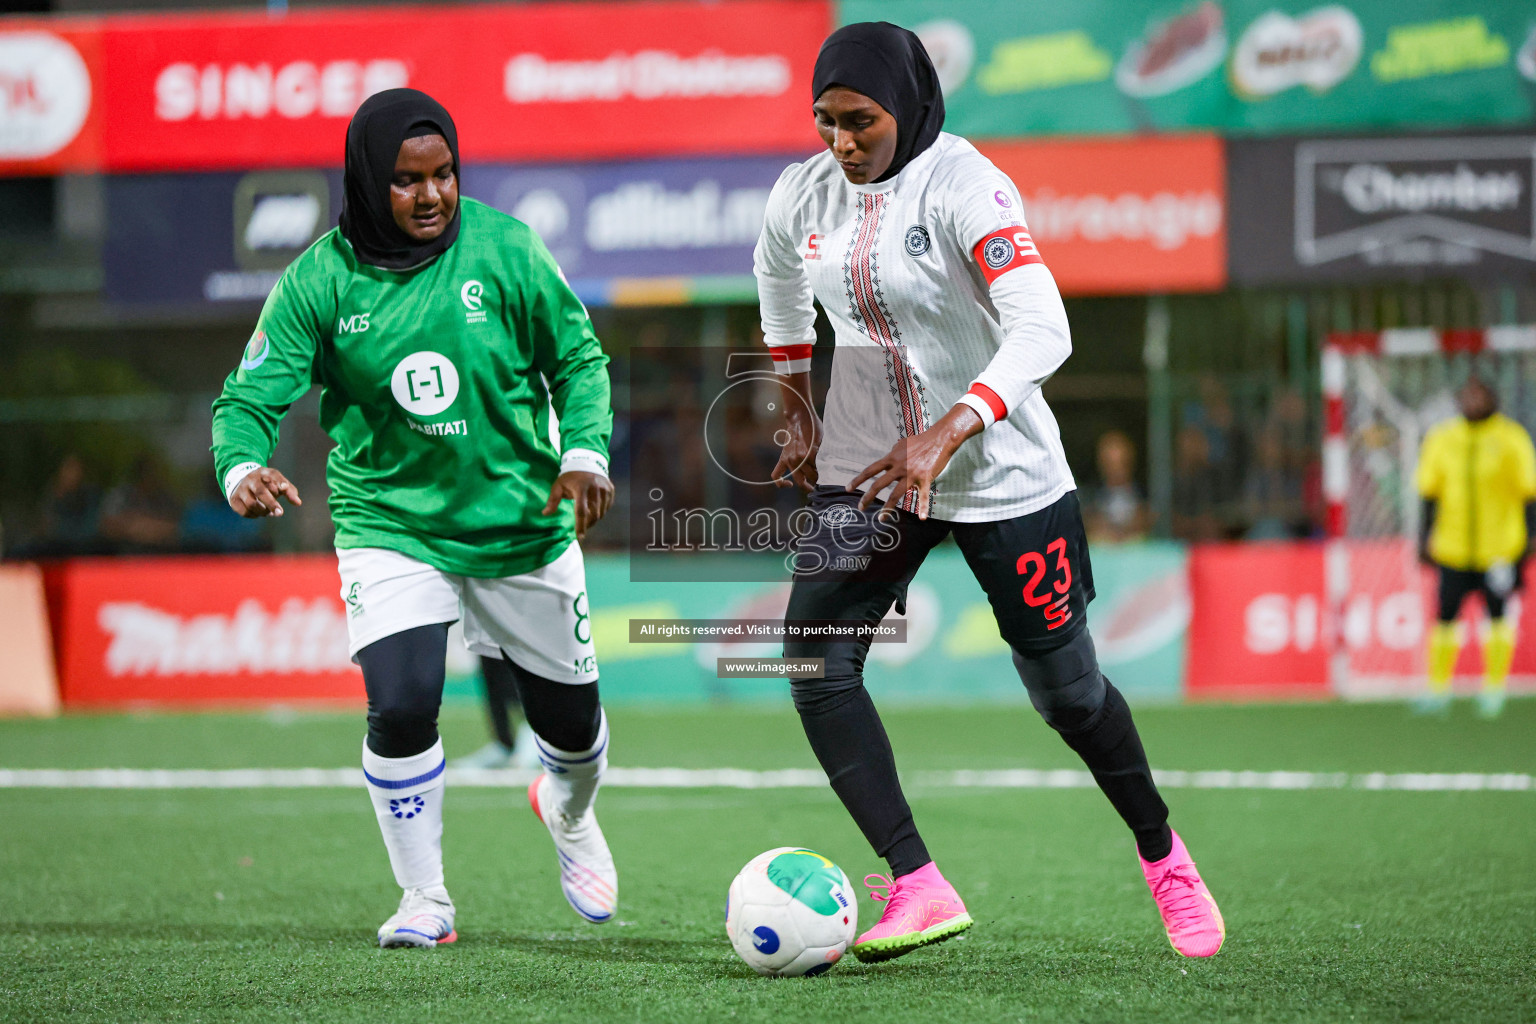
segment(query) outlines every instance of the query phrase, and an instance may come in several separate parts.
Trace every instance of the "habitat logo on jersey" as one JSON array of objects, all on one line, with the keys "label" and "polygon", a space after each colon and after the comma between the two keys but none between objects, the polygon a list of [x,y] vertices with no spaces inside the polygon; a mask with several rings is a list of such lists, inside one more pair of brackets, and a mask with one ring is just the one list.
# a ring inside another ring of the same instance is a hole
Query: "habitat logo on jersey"
[{"label": "habitat logo on jersey", "polygon": [[456,399],[459,389],[459,375],[454,364],[446,357],[433,351],[420,351],[407,356],[398,363],[392,375],[391,390],[396,400],[403,409],[416,415],[431,416],[446,410]]},{"label": "habitat logo on jersey", "polygon": [[484,301],[484,286],[482,282],[472,279],[464,282],[461,288],[460,297],[466,309],[466,319],[468,323],[485,323],[489,314],[483,309]]}]

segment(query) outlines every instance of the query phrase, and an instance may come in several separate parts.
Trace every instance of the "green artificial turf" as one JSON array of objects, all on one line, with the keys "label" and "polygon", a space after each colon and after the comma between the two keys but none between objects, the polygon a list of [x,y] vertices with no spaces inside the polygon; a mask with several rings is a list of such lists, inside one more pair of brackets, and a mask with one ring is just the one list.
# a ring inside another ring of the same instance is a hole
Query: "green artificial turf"
[{"label": "green artificial turf", "polygon": [[[0,790],[0,1021],[836,1021],[1515,1021],[1536,1019],[1536,792],[1464,792],[1169,790],[1168,803],[1229,923],[1227,947],[1210,961],[1182,960],[1167,946],[1125,830],[1094,790],[971,790],[921,786],[909,796],[931,850],[978,922],[965,937],[882,965],[845,961],[820,979],[761,980],[734,956],[722,932],[725,886],[750,856],[776,845],[810,845],[836,859],[854,880],[882,867],[828,790],[608,789],[598,805],[621,872],[621,914],[607,926],[583,924],[561,899],[550,841],[516,789],[450,789],[446,812],[448,881],[459,907],[460,942],[434,951],[377,951],[370,938],[397,898],[366,796],[359,790]],[[1417,720],[1396,704],[1154,708],[1137,711],[1153,765],[1171,769],[1536,772],[1536,701],[1515,701],[1500,721],[1481,722],[1459,705],[1447,719]],[[50,722],[0,722],[0,768],[348,766],[357,763],[360,715],[77,716]],[[792,711],[716,709],[612,712],[614,764],[626,766],[814,768]],[[1075,767],[1075,757],[1025,709],[892,710],[887,721],[903,769]],[[450,749],[465,752],[484,739],[478,716],[460,707],[443,721]],[[879,906],[861,902],[866,926]]]}]

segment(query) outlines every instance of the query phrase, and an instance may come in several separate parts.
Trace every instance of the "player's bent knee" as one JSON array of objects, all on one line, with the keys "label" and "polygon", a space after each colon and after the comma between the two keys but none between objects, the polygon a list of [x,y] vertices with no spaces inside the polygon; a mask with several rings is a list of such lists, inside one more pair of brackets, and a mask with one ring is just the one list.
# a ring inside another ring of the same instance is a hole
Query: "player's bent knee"
[{"label": "player's bent knee", "polygon": [[529,726],[547,746],[559,751],[578,752],[590,750],[597,743],[601,731],[602,713],[597,681],[582,683],[569,683],[542,677],[506,658],[516,682],[524,716]]},{"label": "player's bent knee", "polygon": [[1051,727],[1061,733],[1077,732],[1090,726],[1105,705],[1109,685],[1099,669],[1090,634],[1084,629],[1062,646],[1047,651],[1025,655],[1014,650],[1013,661],[1033,705]]},{"label": "player's bent knee", "polygon": [[791,696],[797,711],[803,715],[825,714],[844,704],[855,696],[863,687],[862,673],[850,670],[846,664],[839,670],[828,658],[828,670],[822,678],[791,680]]},{"label": "player's bent knee", "polygon": [[436,707],[391,706],[369,710],[367,747],[380,757],[393,758],[411,757],[430,748],[438,739]]}]

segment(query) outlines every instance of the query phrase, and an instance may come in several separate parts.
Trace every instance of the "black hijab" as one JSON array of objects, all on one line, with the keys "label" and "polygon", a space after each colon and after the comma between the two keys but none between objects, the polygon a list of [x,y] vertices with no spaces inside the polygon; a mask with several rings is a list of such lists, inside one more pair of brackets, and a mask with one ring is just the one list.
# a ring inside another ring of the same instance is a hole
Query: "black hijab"
[{"label": "black hijab", "polygon": [[401,144],[407,139],[431,135],[442,135],[452,155],[455,178],[459,176],[459,153],[455,126],[446,109],[425,93],[405,87],[378,92],[364,101],[350,120],[346,136],[343,207],[339,227],[361,262],[393,270],[411,269],[433,258],[454,244],[460,229],[458,210],[439,236],[427,242],[416,242],[397,225],[392,215],[389,197],[390,183]]},{"label": "black hijab", "polygon": [[866,95],[895,117],[897,124],[897,146],[891,166],[875,181],[889,180],[936,141],[944,122],[945,110],[937,73],[920,39],[912,32],[884,21],[849,24],[832,33],[823,43],[813,70],[813,101],[831,86],[842,86]]}]

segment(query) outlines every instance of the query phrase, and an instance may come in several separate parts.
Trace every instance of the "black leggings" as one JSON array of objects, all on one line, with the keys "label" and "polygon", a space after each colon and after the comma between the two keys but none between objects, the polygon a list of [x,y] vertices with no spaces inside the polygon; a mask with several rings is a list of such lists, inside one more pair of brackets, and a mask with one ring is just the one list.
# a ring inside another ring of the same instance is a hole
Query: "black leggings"
[{"label": "black leggings", "polygon": [[[448,622],[405,629],[362,648],[356,655],[363,672],[368,701],[368,748],[379,756],[390,758],[411,757],[430,748],[438,740],[437,719],[444,685]],[[548,745],[562,751],[587,751],[599,733],[601,714],[597,683],[571,684],[545,679],[508,660],[529,727]]]},{"label": "black leggings", "polygon": [[[1075,494],[1070,493],[1040,512],[998,522],[952,523],[900,513],[889,528],[849,507],[858,495],[823,486],[810,496],[816,522],[797,552],[812,556],[795,578],[785,620],[813,623],[834,619],[876,623],[901,600],[927,553],[950,532],[988,596],[1002,635],[1014,652],[1014,664],[1036,710],[1081,758],[1134,835],[1142,855],[1150,861],[1165,857],[1171,845],[1166,808],[1154,785],[1142,745],[1123,697],[1101,673],[1086,625],[1086,607],[1094,593],[1091,565]],[[874,849],[899,877],[931,860],[900,786],[892,748],[862,676],[870,640],[858,640],[786,639],[785,656],[824,658],[824,676],[791,682],[791,693],[808,739],[833,788]]]}]

